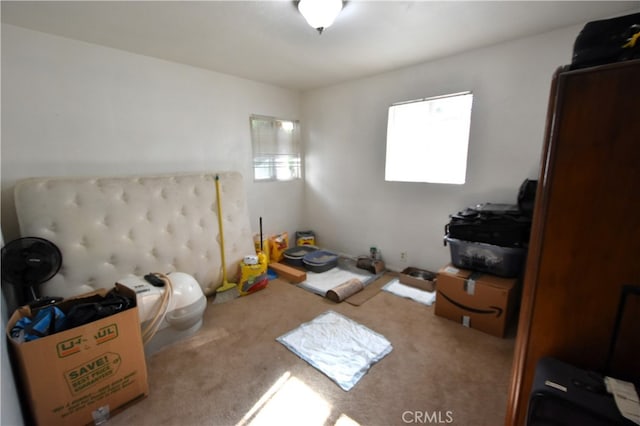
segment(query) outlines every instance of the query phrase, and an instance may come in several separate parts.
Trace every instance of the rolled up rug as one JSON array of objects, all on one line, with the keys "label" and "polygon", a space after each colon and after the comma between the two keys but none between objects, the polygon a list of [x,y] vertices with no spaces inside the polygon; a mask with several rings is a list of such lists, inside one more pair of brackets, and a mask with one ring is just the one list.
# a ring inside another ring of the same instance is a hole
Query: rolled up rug
[{"label": "rolled up rug", "polygon": [[364,288],[364,284],[359,279],[353,278],[327,291],[326,296],[329,299],[337,303],[342,301],[346,299],[356,293],[360,291]]}]

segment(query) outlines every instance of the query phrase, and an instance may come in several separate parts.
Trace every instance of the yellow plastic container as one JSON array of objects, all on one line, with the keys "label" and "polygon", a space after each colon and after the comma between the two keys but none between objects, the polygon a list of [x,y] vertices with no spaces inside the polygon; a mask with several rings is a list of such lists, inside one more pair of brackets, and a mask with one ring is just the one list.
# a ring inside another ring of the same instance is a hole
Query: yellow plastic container
[{"label": "yellow plastic container", "polygon": [[297,231],[296,234],[296,245],[299,246],[314,246],[316,245],[315,238],[315,233],[312,231]]},{"label": "yellow plastic container", "polygon": [[249,294],[262,289],[266,287],[268,283],[267,268],[267,264],[266,262],[250,265],[240,262],[241,272],[241,276],[238,285],[238,290],[241,296]]},{"label": "yellow plastic container", "polygon": [[283,253],[288,249],[289,245],[288,232],[284,232],[279,234],[275,235],[270,238],[270,251],[269,262],[280,262],[283,258]]}]

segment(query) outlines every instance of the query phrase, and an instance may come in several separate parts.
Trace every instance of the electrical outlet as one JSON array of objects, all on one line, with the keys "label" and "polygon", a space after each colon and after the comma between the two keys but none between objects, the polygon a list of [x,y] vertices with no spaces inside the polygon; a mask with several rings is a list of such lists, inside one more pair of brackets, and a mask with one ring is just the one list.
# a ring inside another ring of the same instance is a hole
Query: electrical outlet
[{"label": "electrical outlet", "polygon": [[400,258],[403,263],[406,263],[408,258],[408,256],[407,252],[401,252],[400,254]]}]

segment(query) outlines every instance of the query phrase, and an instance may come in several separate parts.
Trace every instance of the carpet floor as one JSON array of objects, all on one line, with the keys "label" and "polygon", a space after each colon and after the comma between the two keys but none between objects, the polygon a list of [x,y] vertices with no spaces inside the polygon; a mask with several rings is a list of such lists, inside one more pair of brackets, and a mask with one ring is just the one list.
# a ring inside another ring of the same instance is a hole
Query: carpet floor
[{"label": "carpet floor", "polygon": [[[193,337],[169,346],[148,358],[149,396],[133,404],[110,419],[109,426],[132,425],[214,425],[289,425],[384,426],[410,424],[448,424],[466,426],[503,425],[514,344],[513,331],[507,339],[497,338],[434,315],[433,308],[381,291],[358,307],[345,302],[335,303],[276,278],[266,289],[245,297],[208,303],[203,328]],[[340,313],[383,335],[392,343],[393,351],[370,369],[354,388],[347,392],[278,342],[276,338],[330,309]]]}]

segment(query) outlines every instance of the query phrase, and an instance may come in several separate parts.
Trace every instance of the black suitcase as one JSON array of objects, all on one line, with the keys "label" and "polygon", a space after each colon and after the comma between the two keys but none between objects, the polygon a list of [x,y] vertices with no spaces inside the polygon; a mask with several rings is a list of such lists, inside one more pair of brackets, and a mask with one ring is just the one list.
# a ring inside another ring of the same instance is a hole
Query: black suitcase
[{"label": "black suitcase", "polygon": [[531,217],[520,210],[517,205],[505,204],[484,203],[468,208],[450,216],[450,221],[445,226],[445,235],[450,238],[467,241],[485,243],[505,247],[524,247],[528,243],[531,224]]},{"label": "black suitcase", "polygon": [[[588,371],[550,357],[543,357],[537,363],[527,411],[527,426],[634,426],[633,422],[623,417],[618,409],[613,395],[607,392],[603,375],[592,371]],[[621,292],[616,317],[604,366],[604,374],[609,375],[614,362],[618,340],[622,341],[626,338],[637,338],[637,336],[620,336],[627,299],[631,296],[640,297],[640,286],[624,285]],[[637,392],[640,386],[640,377],[621,377],[633,383]]]},{"label": "black suitcase", "polygon": [[539,360],[535,370],[533,389],[529,401],[527,421],[527,426],[633,426],[632,422],[626,419],[620,414],[612,395],[608,393],[601,375],[581,369],[553,358],[546,357]]},{"label": "black suitcase", "polygon": [[633,59],[640,58],[640,13],[633,14],[609,19],[594,21],[587,23],[577,37],[574,45],[571,69],[576,69]]}]

